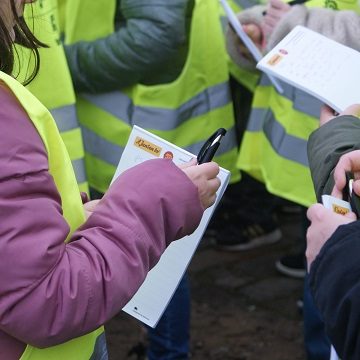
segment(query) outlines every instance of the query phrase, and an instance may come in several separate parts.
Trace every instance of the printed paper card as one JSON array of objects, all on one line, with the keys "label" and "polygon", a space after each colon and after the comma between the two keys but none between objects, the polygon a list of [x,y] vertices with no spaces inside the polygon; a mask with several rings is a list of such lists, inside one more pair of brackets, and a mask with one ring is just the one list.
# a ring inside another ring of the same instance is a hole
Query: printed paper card
[{"label": "printed paper card", "polygon": [[345,215],[351,211],[352,211],[350,204],[350,203],[332,196],[328,195],[322,195],[322,202],[325,208],[330,209],[334,212],[341,215]]},{"label": "printed paper card", "polygon": [[282,80],[287,83],[300,89],[319,99],[330,106],[338,112],[342,111],[350,105],[355,104],[360,102],[360,53],[353,49],[343,45],[318,33],[301,26],[297,26],[257,64],[257,68]]}]

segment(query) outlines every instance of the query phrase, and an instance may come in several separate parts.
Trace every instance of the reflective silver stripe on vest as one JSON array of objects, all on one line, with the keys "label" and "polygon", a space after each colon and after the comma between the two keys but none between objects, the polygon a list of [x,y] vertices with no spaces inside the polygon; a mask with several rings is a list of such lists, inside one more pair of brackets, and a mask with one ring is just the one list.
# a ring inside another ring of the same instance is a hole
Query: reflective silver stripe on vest
[{"label": "reflective silver stripe on vest", "polygon": [[[93,156],[98,158],[116,167],[124,150],[124,147],[112,143],[101,137],[86,127],[82,126],[82,132],[84,139],[85,151]],[[237,147],[236,138],[236,132],[235,127],[230,128],[226,135],[223,139],[219,148],[216,155],[221,155]],[[204,142],[202,141],[184,148],[188,151],[196,155],[197,155]]]},{"label": "reflective silver stripe on vest", "polygon": [[87,128],[83,126],[81,126],[83,138],[84,138],[84,145],[85,151],[94,156],[116,167],[117,166],[123,151],[124,147],[117,145],[102,138],[94,132]]},{"label": "reflective silver stripe on vest", "polygon": [[307,155],[307,141],[296,137],[286,133],[285,128],[275,120],[275,118],[272,113],[272,118],[265,122],[264,129],[266,136],[270,142],[272,146],[279,155],[285,158],[301,164],[307,167],[309,166]]},{"label": "reflective silver stripe on vest", "polygon": [[60,133],[72,130],[78,127],[80,127],[79,126],[76,109],[75,105],[68,105],[63,107],[55,108],[51,109],[50,111],[55,120],[57,126]]},{"label": "reflective silver stripe on vest", "polygon": [[78,159],[72,160],[72,164],[76,177],[77,183],[80,184],[85,183],[87,180],[85,168],[84,159],[82,158],[80,159]]},{"label": "reflective silver stripe on vest", "polygon": [[[70,105],[52,109],[50,111],[55,120],[58,129],[60,133],[62,133],[79,128],[77,114],[75,105]],[[85,168],[84,159],[82,158],[80,159],[76,159],[72,160],[72,164],[76,177],[77,183],[80,184],[85,183],[87,180]]]},{"label": "reflective silver stripe on vest", "polygon": [[120,92],[116,92],[100,95],[82,94],[81,96],[93,104],[114,116],[120,120],[132,126],[135,124],[144,128],[165,131],[173,130],[188,120],[197,116],[205,114],[211,111],[224,106],[231,102],[231,96],[228,81],[209,88],[198,94],[176,109],[167,109],[154,107],[134,106],[131,98]]},{"label": "reflective silver stripe on vest", "polygon": [[[261,76],[259,81],[259,85],[264,86],[272,86],[272,84],[269,78],[266,74],[262,74],[262,76]],[[281,86],[283,86],[282,82],[281,81]],[[280,81],[279,79],[278,81]]]},{"label": "reflective silver stripe on vest", "polygon": [[[282,95],[278,94],[278,96],[282,96],[291,101],[294,109],[312,117],[319,118],[320,114],[320,110],[323,103],[319,100],[305,92],[290,85],[281,81],[280,82],[284,92]],[[271,84],[269,79],[265,74],[261,77],[259,85],[264,86],[270,86]]]},{"label": "reflective silver stripe on vest", "polygon": [[287,133],[285,129],[275,118],[272,112],[268,109],[257,109],[252,111],[252,120],[247,127],[247,131],[254,132],[264,131],[265,135],[275,151],[278,155],[289,160],[296,162],[308,167],[307,148],[307,141],[303,139],[294,136]]},{"label": "reflective silver stripe on vest", "polygon": [[271,111],[267,108],[265,109],[257,108],[253,108],[251,111],[246,130],[250,132],[258,132],[262,131],[263,127],[267,113]]}]

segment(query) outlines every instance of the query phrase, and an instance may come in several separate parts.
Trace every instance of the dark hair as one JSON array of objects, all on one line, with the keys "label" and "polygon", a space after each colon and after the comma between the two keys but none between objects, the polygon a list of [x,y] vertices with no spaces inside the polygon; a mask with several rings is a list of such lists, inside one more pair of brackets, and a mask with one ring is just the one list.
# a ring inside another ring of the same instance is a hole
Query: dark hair
[{"label": "dark hair", "polygon": [[40,68],[40,58],[38,48],[41,47],[47,47],[47,45],[43,43],[34,36],[30,30],[23,17],[18,17],[15,5],[14,0],[9,0],[11,3],[11,7],[14,18],[15,26],[14,24],[15,41],[12,39],[3,19],[0,16],[0,70],[7,74],[12,75],[15,59],[15,53],[16,51],[13,45],[16,43],[30,49],[35,59],[35,64],[32,73],[28,78],[24,80],[24,85],[28,84],[34,79]]}]

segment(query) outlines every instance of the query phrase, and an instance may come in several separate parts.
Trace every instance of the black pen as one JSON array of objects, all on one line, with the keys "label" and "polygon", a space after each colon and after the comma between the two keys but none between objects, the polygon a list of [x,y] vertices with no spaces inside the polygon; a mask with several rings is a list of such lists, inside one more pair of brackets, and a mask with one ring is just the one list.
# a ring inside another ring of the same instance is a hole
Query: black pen
[{"label": "black pen", "polygon": [[226,134],[226,130],[223,128],[219,128],[215,133],[211,135],[207,141],[204,144],[200,150],[197,157],[197,163],[200,164],[206,163],[211,161],[220,145],[220,142],[222,138]]},{"label": "black pen", "polygon": [[[287,4],[291,6],[299,4],[307,3],[306,2],[310,0],[293,0],[286,3]],[[266,16],[264,15],[266,15],[266,11],[263,11],[262,15]]]}]

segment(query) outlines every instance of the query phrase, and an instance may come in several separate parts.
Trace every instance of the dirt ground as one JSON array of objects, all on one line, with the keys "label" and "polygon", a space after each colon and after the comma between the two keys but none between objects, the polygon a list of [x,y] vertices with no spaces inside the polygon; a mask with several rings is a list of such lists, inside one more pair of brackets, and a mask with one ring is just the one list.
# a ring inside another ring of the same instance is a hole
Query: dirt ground
[{"label": "dirt ground", "polygon": [[[273,264],[279,257],[292,251],[299,241],[300,215],[281,215],[280,219],[282,226],[283,238],[279,243],[245,252],[231,253],[218,251],[205,239],[192,261],[190,268],[190,277],[192,297],[191,344],[192,358],[199,360],[304,360],[302,318],[296,303],[301,297],[303,281],[279,275]],[[128,357],[129,350],[140,341],[144,341],[144,332],[137,322],[125,313],[121,313],[107,324],[107,336],[111,360],[136,359],[134,356]]]}]

